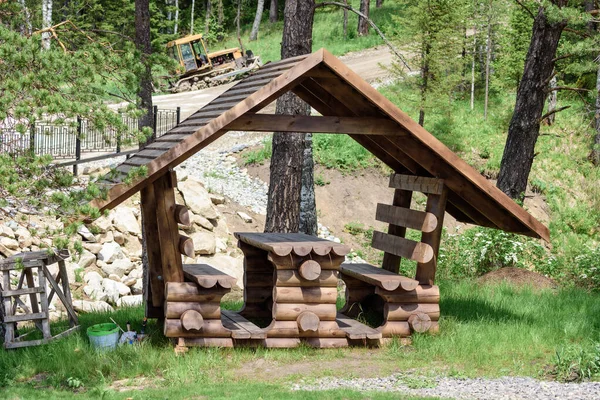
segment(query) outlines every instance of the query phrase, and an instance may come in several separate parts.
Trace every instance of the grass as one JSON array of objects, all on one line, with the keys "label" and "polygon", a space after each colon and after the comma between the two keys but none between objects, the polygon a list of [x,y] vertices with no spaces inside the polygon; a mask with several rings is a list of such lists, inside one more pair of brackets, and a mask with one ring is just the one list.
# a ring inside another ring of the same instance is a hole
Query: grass
[{"label": "grass", "polygon": [[[350,363],[357,358],[382,375],[413,369],[422,373],[465,377],[515,375],[547,378],[556,373],[567,375],[573,361],[583,353],[600,356],[593,340],[600,334],[600,297],[578,289],[565,289],[557,292],[521,290],[505,285],[479,287],[475,283],[445,281],[441,283],[441,333],[437,335],[416,335],[411,348],[395,343],[379,350],[357,349],[318,350],[305,347],[285,350],[255,349],[193,349],[184,357],[175,356],[172,347],[152,321],[149,325],[150,341],[140,346],[125,346],[109,353],[99,353],[90,348],[84,331],[91,325],[107,321],[110,315],[121,325],[130,320],[136,330],[143,316],[142,308],[119,310],[111,314],[82,314],[80,332],[50,345],[0,353],[0,386],[7,398],[62,398],[79,392],[79,397],[142,398],[138,391],[119,393],[111,386],[116,380],[134,386],[141,377],[147,378],[143,398],[181,398],[192,394],[214,398],[309,398],[311,393],[289,392],[289,387],[300,378],[311,380],[325,375],[356,376]],[[258,372],[250,377],[239,373],[259,359],[267,362],[270,373]],[[323,392],[323,398],[365,398],[359,394],[346,391]],[[289,365],[309,363],[310,367],[288,376],[282,373]],[[82,389],[69,388],[68,380],[81,382]],[[368,398],[392,398],[384,394],[372,394]],[[240,308],[238,303],[224,305],[230,308]],[[559,364],[557,354],[564,358]],[[591,377],[597,377],[598,370]]]},{"label": "grass", "polygon": [[[356,35],[358,20],[355,14],[349,12],[348,23],[348,37],[344,40],[343,33],[343,14],[341,9],[335,8],[316,9],[313,27],[313,50],[325,48],[335,55],[342,55],[348,52],[361,50],[382,44],[383,40],[371,28],[369,35],[362,37]],[[263,63],[269,61],[276,61],[280,59],[280,52],[283,28],[283,20],[271,24],[265,16],[261,24],[257,41],[249,42],[250,24],[242,28],[242,40],[246,49],[251,49],[255,54],[260,56]],[[390,2],[385,4],[380,8],[371,7],[370,14],[371,18],[385,34],[389,34],[394,28],[391,17],[398,12],[398,4]],[[234,31],[223,42],[212,45],[211,49],[235,47],[240,47]],[[355,9],[359,9],[359,0],[348,1]]]}]

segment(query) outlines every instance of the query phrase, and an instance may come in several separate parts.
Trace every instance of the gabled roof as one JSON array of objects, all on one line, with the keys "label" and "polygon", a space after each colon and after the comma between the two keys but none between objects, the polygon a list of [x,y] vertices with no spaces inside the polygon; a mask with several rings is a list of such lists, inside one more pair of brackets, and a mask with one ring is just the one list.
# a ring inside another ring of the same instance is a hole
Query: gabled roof
[{"label": "gabled roof", "polygon": [[[92,204],[102,210],[114,207],[230,130],[249,130],[268,131],[297,129],[304,132],[315,127],[314,132],[346,133],[398,173],[443,178],[449,190],[447,211],[459,221],[550,240],[548,229],[433,136],[330,53],[322,49],[312,54],[265,65],[254,74],[236,84],[170,131],[116,168],[120,175],[110,181],[111,186],[106,200],[96,199]],[[288,91],[294,92],[324,117],[288,117],[254,114]],[[121,182],[132,168],[144,165],[148,168],[148,175],[129,184]]]}]

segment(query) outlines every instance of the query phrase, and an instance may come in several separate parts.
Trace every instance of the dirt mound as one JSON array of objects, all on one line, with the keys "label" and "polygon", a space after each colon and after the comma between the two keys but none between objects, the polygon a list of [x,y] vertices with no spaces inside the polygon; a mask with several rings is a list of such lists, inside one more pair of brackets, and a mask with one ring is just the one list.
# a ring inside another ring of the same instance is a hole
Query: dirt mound
[{"label": "dirt mound", "polygon": [[502,282],[506,282],[517,287],[524,287],[528,286],[534,289],[553,289],[558,287],[557,283],[551,279],[538,273],[519,268],[510,267],[506,267],[488,273],[479,278],[478,282],[482,284],[493,284]]}]

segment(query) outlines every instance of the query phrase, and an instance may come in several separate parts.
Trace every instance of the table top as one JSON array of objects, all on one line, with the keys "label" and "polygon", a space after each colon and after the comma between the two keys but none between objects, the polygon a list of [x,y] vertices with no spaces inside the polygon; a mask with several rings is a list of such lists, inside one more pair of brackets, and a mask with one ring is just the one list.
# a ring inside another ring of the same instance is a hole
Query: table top
[{"label": "table top", "polygon": [[350,252],[350,248],[343,244],[300,233],[267,233],[245,232],[235,232],[235,237],[242,242],[260,249],[272,252],[279,256],[286,256],[293,252],[295,254],[299,256],[305,256],[312,252],[318,255],[326,255],[333,253],[340,256],[344,256]]}]

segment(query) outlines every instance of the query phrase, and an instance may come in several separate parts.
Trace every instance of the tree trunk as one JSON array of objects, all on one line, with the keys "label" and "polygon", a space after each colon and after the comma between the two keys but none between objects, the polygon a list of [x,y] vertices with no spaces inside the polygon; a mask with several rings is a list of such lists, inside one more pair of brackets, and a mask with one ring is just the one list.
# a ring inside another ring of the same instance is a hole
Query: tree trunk
[{"label": "tree trunk", "polygon": [[566,25],[566,21],[550,22],[546,16],[541,6],[534,21],[531,40],[525,63],[523,76],[519,84],[514,113],[509,126],[508,136],[503,155],[497,187],[512,198],[520,198],[525,192],[534,156],[535,145],[539,134],[540,122],[545,100],[548,81],[554,68],[553,60],[562,32]]},{"label": "tree trunk", "polygon": [[244,54],[244,48],[243,43],[241,39],[240,25],[241,15],[241,4],[242,0],[238,0],[237,3],[236,25],[236,29],[237,37],[240,47],[242,54]]},{"label": "tree trunk", "polygon": [[257,38],[258,33],[264,7],[264,0],[258,0],[257,8],[254,21],[251,32],[249,40],[252,41],[256,40]]},{"label": "tree trunk", "polygon": [[471,88],[470,109],[473,110],[474,108],[475,86],[475,76],[476,54],[476,48],[477,50],[476,43],[477,45],[476,40],[477,33],[476,26],[474,26],[473,33],[473,52],[472,56],[471,75]]},{"label": "tree trunk", "polygon": [[421,97],[419,115],[419,125],[424,126],[425,108],[425,103],[427,99],[427,94],[429,78],[429,63],[430,43],[423,43],[422,57],[421,72],[421,76],[422,80],[420,90]]},{"label": "tree trunk", "polygon": [[269,20],[271,23],[275,23],[278,19],[278,0],[271,0],[270,4],[269,15]]},{"label": "tree trunk", "polygon": [[[358,35],[363,36],[368,35],[369,27],[369,25],[367,19],[359,16],[358,21]],[[369,16],[369,12],[370,0],[361,0],[360,3],[360,10],[358,10],[368,18]]]},{"label": "tree trunk", "polygon": [[212,12],[212,0],[206,0],[206,7],[205,20],[205,24],[204,35],[207,37],[210,31],[210,20]]},{"label": "tree trunk", "polygon": [[491,12],[492,14],[491,1],[490,6],[488,10],[487,32],[486,47],[486,52],[485,75],[485,88],[484,111],[484,119],[487,120],[489,93],[490,68],[492,49],[491,35],[492,33],[492,23]]},{"label": "tree trunk", "polygon": [[21,34],[27,36],[31,36],[32,32],[31,14],[28,7],[26,5],[25,0],[19,0],[19,3],[23,9],[24,23],[21,27]]},{"label": "tree trunk", "polygon": [[[312,150],[309,150],[311,139],[305,139],[305,135],[300,133],[288,133],[276,132],[273,137],[273,152],[271,160],[267,214],[265,228],[265,232],[297,232],[302,225],[309,233],[316,232],[316,218],[308,217],[311,213],[316,216],[314,201],[314,188],[312,175]],[[284,14],[284,25],[281,54],[281,59],[312,53],[312,30],[314,11],[314,0],[286,0]],[[287,93],[276,101],[276,114],[310,115],[310,107],[292,93]],[[300,222],[301,213],[306,220]],[[304,161],[305,156],[311,159]],[[300,200],[303,193],[305,198]],[[301,203],[303,208],[301,212]]]},{"label": "tree trunk", "polygon": [[591,159],[594,165],[600,166],[600,54],[597,59],[599,63],[597,72],[596,91],[597,90],[595,108],[596,106],[595,115],[595,129],[596,133],[594,139],[591,155]]},{"label": "tree trunk", "polygon": [[[53,0],[42,0],[42,29],[48,28],[52,26],[52,20]],[[42,40],[42,48],[46,50],[50,50],[51,32],[43,32],[41,36]]]},{"label": "tree trunk", "polygon": [[[348,33],[348,10],[345,8],[343,8],[343,35],[344,39],[347,39]],[[343,0],[343,3],[347,5],[348,5],[348,0]]]},{"label": "tree trunk", "polygon": [[175,0],[175,9],[174,22],[174,26],[173,33],[176,34],[178,33],[179,12],[179,0]]},{"label": "tree trunk", "polygon": [[380,8],[383,4],[384,0],[376,0],[376,8]]},{"label": "tree trunk", "polygon": [[[557,85],[557,79],[554,75],[550,81],[549,88],[550,92],[548,96],[548,103],[547,112],[550,113],[556,111],[557,101],[557,91],[553,90]],[[546,120],[548,125],[552,125],[554,123],[556,114],[554,112],[548,116]]]},{"label": "tree trunk", "polygon": [[192,0],[191,6],[190,23],[190,35],[193,35],[194,33],[194,22],[195,4],[195,0]]},{"label": "tree trunk", "polygon": [[[140,80],[140,85],[138,93],[140,101],[140,108],[144,110],[145,114],[139,118],[138,123],[139,129],[148,128],[153,128],[153,122],[152,85],[150,58],[152,50],[151,46],[150,29],[150,23],[149,0],[135,0],[135,41],[136,49],[141,53],[141,61],[145,68]],[[152,142],[156,137],[156,133],[152,131],[152,135],[146,143]]]}]

